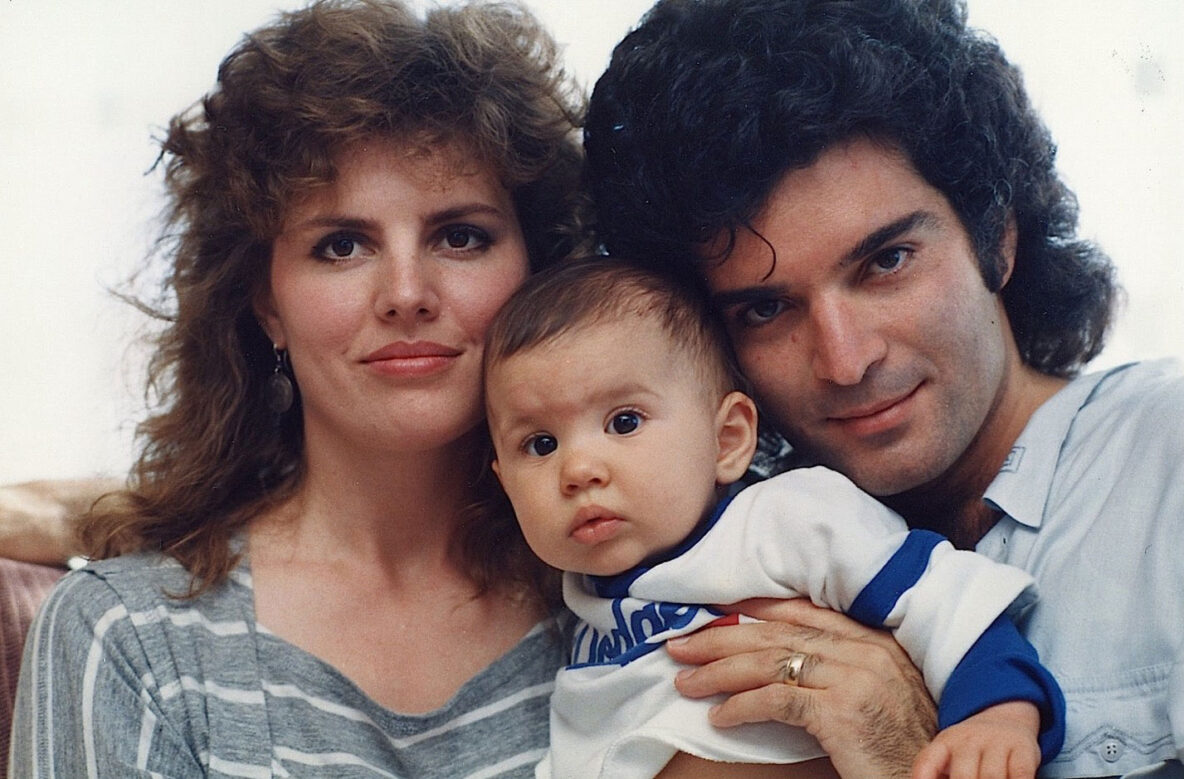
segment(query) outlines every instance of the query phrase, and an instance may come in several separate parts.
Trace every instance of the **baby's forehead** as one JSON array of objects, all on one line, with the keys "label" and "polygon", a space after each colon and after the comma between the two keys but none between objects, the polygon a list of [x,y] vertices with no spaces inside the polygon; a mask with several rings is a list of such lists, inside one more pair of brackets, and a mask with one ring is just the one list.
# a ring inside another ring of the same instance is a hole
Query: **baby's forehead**
[{"label": "baby's forehead", "polygon": [[587,319],[537,341],[518,347],[514,352],[489,360],[486,373],[487,382],[506,385],[528,373],[534,381],[546,384],[567,384],[573,376],[583,375],[586,380],[597,379],[597,383],[633,383],[635,376],[649,373],[660,363],[670,362],[684,368],[687,356],[658,317],[629,313],[619,317],[607,316]]},{"label": "baby's forehead", "polygon": [[671,346],[680,345],[686,339],[677,337],[659,311],[648,309],[643,310],[632,307],[620,307],[607,309],[567,324],[557,332],[529,348],[551,345],[556,348],[577,346],[586,342],[603,338],[606,332],[618,336],[623,349],[636,342],[641,337],[662,341]]}]

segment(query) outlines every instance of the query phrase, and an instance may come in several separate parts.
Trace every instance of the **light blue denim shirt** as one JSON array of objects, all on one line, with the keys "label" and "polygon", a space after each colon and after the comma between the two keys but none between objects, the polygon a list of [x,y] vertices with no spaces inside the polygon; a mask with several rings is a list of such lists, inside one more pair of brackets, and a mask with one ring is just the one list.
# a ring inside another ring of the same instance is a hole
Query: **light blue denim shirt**
[{"label": "light blue denim shirt", "polygon": [[1019,625],[1061,684],[1067,700],[1067,734],[1062,754],[1042,771],[1042,777],[1131,776],[1184,777],[1184,617],[1184,380],[1180,365],[1170,360],[1124,366],[1076,379],[1045,403],[1032,417],[984,498],[1005,516],[979,543],[977,551],[1027,570],[1037,579],[1039,600]]}]

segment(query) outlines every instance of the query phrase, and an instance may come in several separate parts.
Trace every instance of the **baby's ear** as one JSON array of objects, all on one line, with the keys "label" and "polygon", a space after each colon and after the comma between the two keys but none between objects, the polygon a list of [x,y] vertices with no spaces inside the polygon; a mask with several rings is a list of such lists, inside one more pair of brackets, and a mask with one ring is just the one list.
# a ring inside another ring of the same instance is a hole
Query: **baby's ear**
[{"label": "baby's ear", "polygon": [[754,401],[747,395],[737,390],[727,394],[721,401],[716,417],[716,432],[719,451],[716,466],[716,482],[720,485],[730,484],[740,479],[747,470],[755,451],[757,440],[757,411]]}]

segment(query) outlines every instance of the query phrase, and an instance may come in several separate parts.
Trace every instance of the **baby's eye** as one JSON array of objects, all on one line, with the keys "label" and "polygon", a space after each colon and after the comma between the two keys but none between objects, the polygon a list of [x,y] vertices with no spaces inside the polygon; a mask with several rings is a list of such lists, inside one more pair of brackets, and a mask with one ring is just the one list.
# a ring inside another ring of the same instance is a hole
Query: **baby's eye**
[{"label": "baby's eye", "polygon": [[530,437],[524,444],[523,449],[528,455],[540,457],[544,457],[556,451],[558,444],[557,439],[550,435],[541,434]]},{"label": "baby's eye", "polygon": [[618,435],[627,435],[636,431],[642,425],[642,417],[638,412],[632,411],[626,411],[615,414],[610,420],[605,431]]}]

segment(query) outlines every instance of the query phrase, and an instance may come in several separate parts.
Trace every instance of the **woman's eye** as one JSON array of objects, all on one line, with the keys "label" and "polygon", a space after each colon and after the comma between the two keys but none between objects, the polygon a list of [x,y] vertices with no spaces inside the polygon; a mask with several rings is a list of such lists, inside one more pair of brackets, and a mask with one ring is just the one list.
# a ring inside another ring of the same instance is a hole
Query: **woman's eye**
[{"label": "woman's eye", "polygon": [[336,261],[350,259],[357,256],[362,250],[361,242],[353,236],[340,234],[334,234],[322,239],[314,248],[314,255],[327,260]]},{"label": "woman's eye", "polygon": [[539,457],[547,456],[557,450],[558,444],[557,439],[549,435],[542,434],[533,436],[526,441],[523,448],[528,455]]},{"label": "woman's eye", "polygon": [[785,309],[786,305],[782,300],[770,299],[756,302],[748,306],[739,314],[743,323],[748,326],[757,326],[768,322],[780,314]]},{"label": "woman's eye", "polygon": [[607,427],[608,432],[618,435],[627,435],[636,431],[642,425],[642,418],[640,414],[632,411],[616,413],[611,419]]},{"label": "woman's eye", "polygon": [[491,242],[489,235],[483,230],[470,226],[453,226],[445,229],[443,233],[443,241],[449,250],[469,251],[477,250],[488,246]]}]

